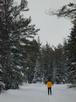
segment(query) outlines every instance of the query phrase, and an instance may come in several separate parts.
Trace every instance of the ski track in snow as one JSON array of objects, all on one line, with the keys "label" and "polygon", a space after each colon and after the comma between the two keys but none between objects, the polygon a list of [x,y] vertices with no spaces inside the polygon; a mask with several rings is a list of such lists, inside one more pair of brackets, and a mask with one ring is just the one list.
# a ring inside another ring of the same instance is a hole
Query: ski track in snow
[{"label": "ski track in snow", "polygon": [[42,84],[38,84],[40,83],[36,84],[28,84],[21,86],[19,90],[10,90],[6,91],[0,95],[0,102],[76,102],[76,89],[69,89],[68,90],[67,85],[54,85],[52,89],[52,95],[48,95],[47,93],[47,89],[46,85]]}]

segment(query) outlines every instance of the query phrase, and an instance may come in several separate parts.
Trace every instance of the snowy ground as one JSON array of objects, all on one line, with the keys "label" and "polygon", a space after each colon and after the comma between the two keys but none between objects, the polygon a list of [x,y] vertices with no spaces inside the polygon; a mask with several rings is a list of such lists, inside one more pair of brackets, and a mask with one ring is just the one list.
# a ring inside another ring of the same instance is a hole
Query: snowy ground
[{"label": "snowy ground", "polygon": [[17,90],[9,90],[5,92],[0,95],[0,102],[76,102],[76,89],[68,89],[66,85],[54,85],[52,90],[53,94],[48,96],[47,91],[47,87],[45,85],[41,84],[30,84],[32,85],[26,84],[28,85],[25,85],[19,88],[21,89]]}]

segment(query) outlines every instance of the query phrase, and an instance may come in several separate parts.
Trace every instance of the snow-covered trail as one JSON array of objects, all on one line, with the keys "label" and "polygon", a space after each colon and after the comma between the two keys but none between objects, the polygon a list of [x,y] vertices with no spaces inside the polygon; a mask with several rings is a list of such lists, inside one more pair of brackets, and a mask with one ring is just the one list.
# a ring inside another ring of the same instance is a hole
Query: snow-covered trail
[{"label": "snow-covered trail", "polygon": [[21,86],[19,90],[9,90],[5,92],[0,95],[0,102],[76,102],[76,90],[74,89],[69,89],[65,86],[67,85],[54,85],[53,89],[52,87],[52,92],[53,94],[48,96],[47,91],[47,87],[45,85],[39,84],[32,84],[28,85],[30,84],[22,86]]}]

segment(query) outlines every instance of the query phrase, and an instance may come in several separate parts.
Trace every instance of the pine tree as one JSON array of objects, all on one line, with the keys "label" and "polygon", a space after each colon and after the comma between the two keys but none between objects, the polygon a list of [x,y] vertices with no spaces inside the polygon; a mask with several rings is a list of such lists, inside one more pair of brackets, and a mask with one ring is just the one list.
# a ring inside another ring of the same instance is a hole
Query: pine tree
[{"label": "pine tree", "polygon": [[53,77],[53,56],[54,52],[53,49],[48,45],[50,44],[47,44],[41,48],[41,52],[40,63],[42,76],[44,79],[45,81],[50,75],[51,80]]},{"label": "pine tree", "polygon": [[68,81],[73,84],[76,84],[76,32],[75,34],[76,30],[76,25],[74,25],[72,29],[71,34],[69,37],[67,47],[66,45],[67,56],[67,60],[68,70],[67,68],[68,76]]},{"label": "pine tree", "polygon": [[36,63],[37,58],[39,54],[39,46],[36,40],[33,40],[31,47],[28,52],[30,51],[28,59],[29,57],[30,61],[28,62],[29,68],[30,69],[29,72],[30,73],[29,76],[29,81],[31,82],[33,79],[34,75],[34,71]]},{"label": "pine tree", "polygon": [[[21,1],[20,5],[18,5],[14,6],[13,1],[14,0],[1,0],[1,3],[0,1],[1,7],[2,5],[0,12],[1,10],[2,15],[0,17],[0,25],[1,23],[0,28],[0,55],[1,59],[0,63],[3,74],[3,78],[2,76],[3,81],[5,84],[6,89],[11,88],[18,88],[19,84],[21,84],[23,80],[25,73],[24,71],[25,69],[28,65],[28,61],[27,59],[29,54],[30,56],[30,52],[31,51],[27,52],[29,48],[32,49],[33,43],[34,41],[33,40],[35,35],[37,34],[38,30],[39,29],[35,29],[35,25],[32,25],[30,24],[31,20],[30,18],[25,18],[21,15],[21,11],[22,12],[29,10],[27,8],[27,1],[25,0],[21,0]],[[34,46],[33,51],[35,48]]]},{"label": "pine tree", "polygon": [[68,75],[67,74],[68,78],[68,82],[72,83],[74,86],[74,83],[76,87],[76,32],[75,34],[76,30],[76,4],[72,3],[70,3],[68,4],[63,6],[61,9],[54,13],[56,15],[60,17],[66,17],[71,18],[71,19],[73,26],[71,30],[71,32],[67,42],[66,46],[64,46],[66,55],[66,60],[67,64],[66,62],[67,67],[67,71]]},{"label": "pine tree", "polygon": [[65,78],[65,73],[64,75],[65,71],[65,63],[64,50],[63,46],[60,44],[59,43],[58,47],[54,48],[54,61],[55,75],[55,81],[56,83],[60,83],[64,82]]}]

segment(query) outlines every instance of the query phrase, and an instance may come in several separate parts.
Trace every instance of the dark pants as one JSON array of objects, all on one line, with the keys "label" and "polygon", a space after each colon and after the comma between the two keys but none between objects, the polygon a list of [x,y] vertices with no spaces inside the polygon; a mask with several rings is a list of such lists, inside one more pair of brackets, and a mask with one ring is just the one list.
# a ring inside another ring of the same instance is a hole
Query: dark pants
[{"label": "dark pants", "polygon": [[48,95],[51,95],[52,93],[52,92],[51,88],[48,88]]}]

